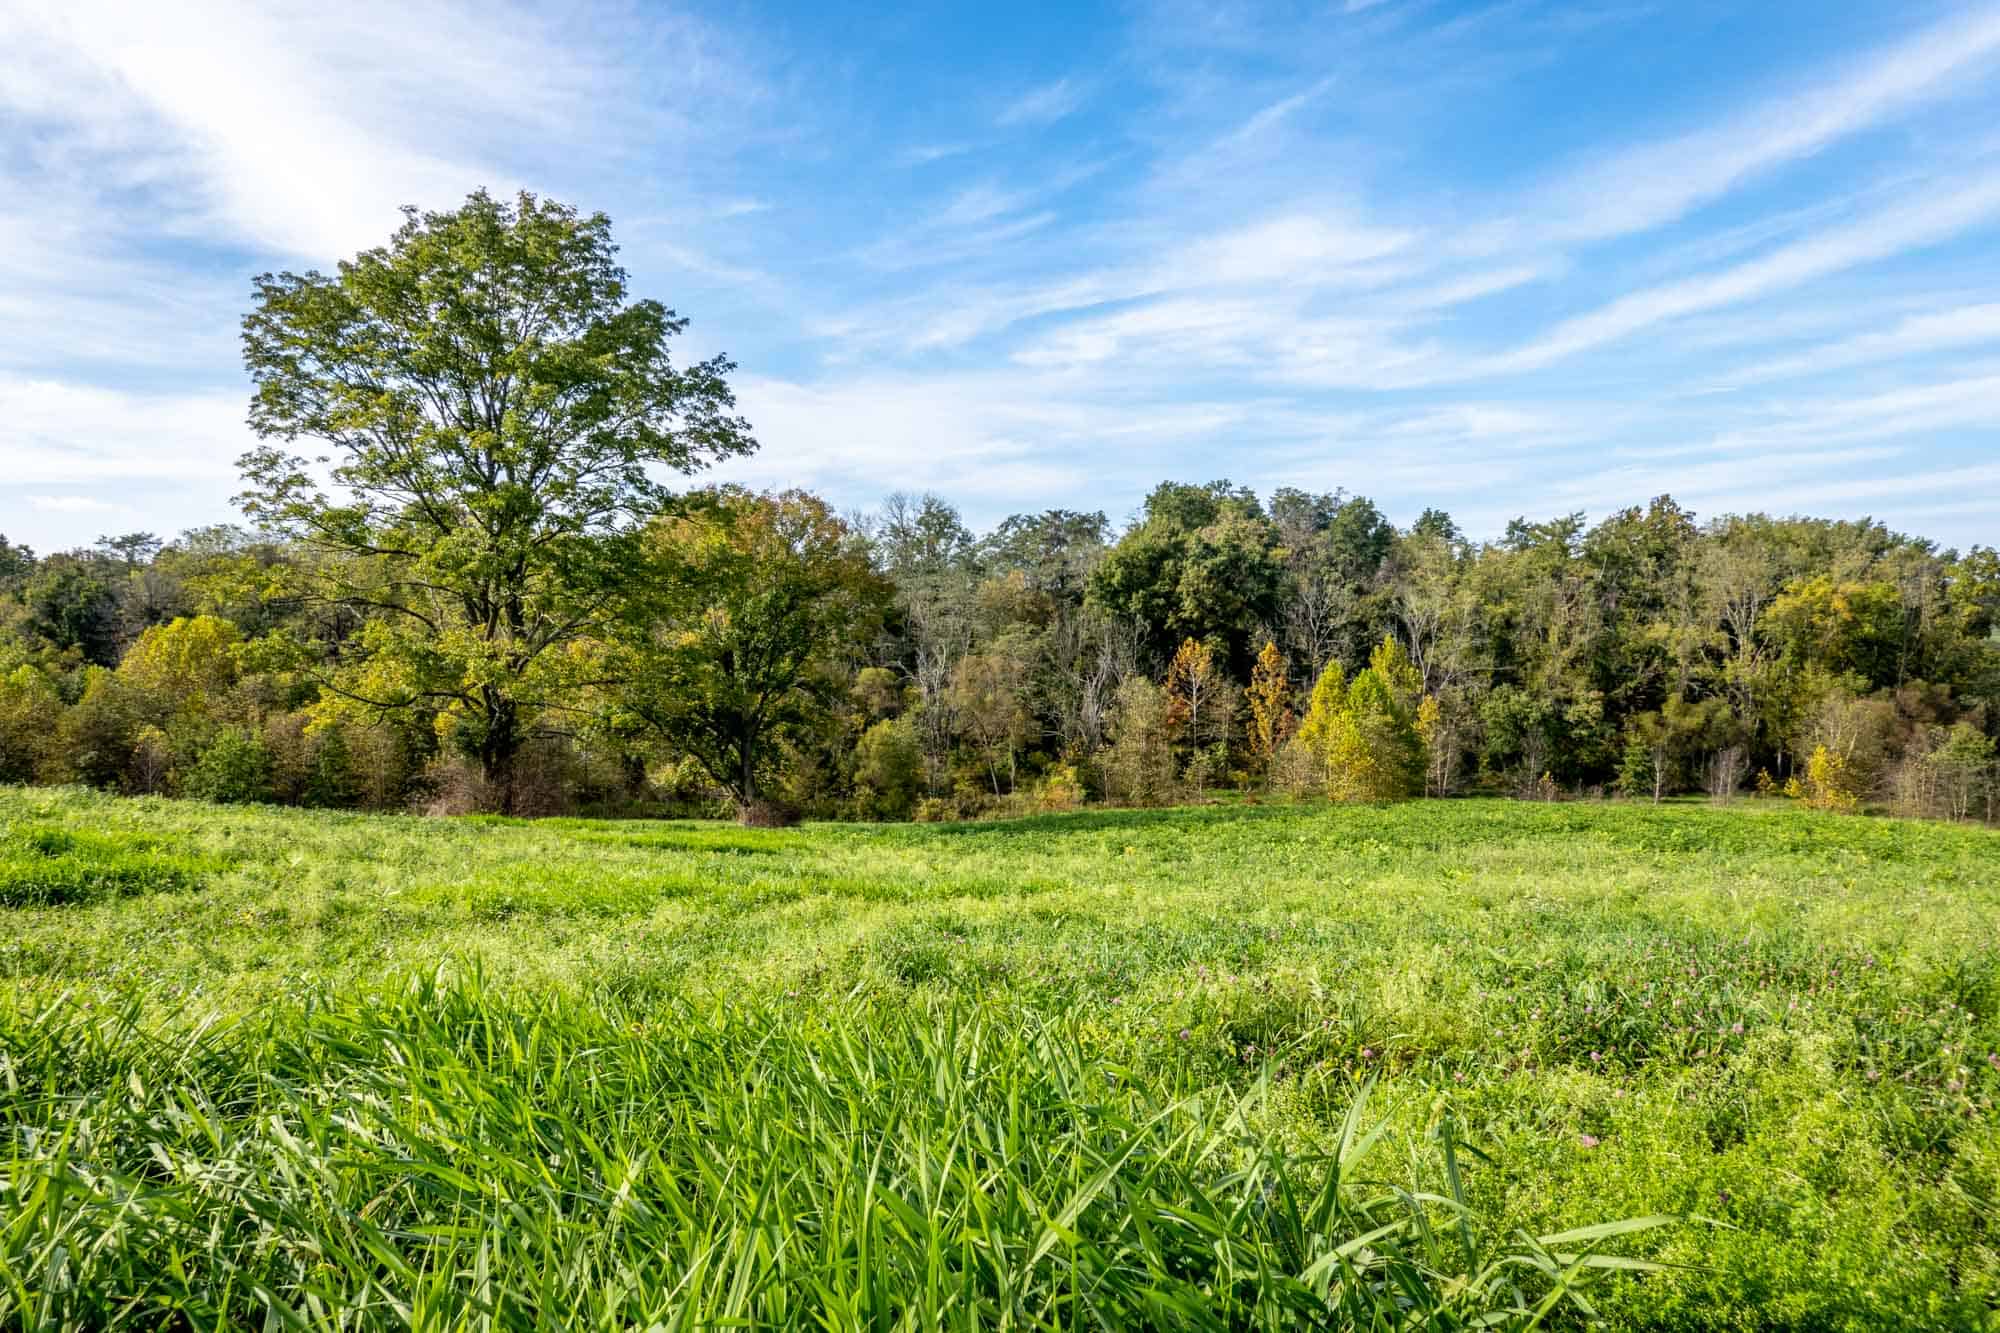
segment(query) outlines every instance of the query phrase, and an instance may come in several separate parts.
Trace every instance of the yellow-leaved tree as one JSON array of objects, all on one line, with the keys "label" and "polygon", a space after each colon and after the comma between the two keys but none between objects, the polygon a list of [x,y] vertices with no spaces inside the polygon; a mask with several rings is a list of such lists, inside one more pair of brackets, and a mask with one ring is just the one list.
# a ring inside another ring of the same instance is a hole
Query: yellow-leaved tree
[{"label": "yellow-leaved tree", "polygon": [[1423,793],[1426,751],[1420,728],[1424,703],[1420,676],[1401,646],[1387,635],[1371,654],[1369,666],[1345,683],[1338,663],[1330,664],[1314,687],[1311,704],[1297,736],[1322,767],[1328,797],[1343,801],[1397,800]]},{"label": "yellow-leaved tree", "polygon": [[1211,737],[1222,721],[1217,711],[1225,681],[1216,667],[1212,650],[1207,645],[1188,637],[1182,643],[1171,661],[1164,684],[1168,697],[1170,722],[1198,747]]},{"label": "yellow-leaved tree", "polygon": [[1254,666],[1248,693],[1251,722],[1250,744],[1259,766],[1268,773],[1274,758],[1297,723],[1291,709],[1291,685],[1284,655],[1268,640]]},{"label": "yellow-leaved tree", "polygon": [[141,634],[118,667],[118,676],[138,687],[160,718],[204,715],[236,684],[240,673],[241,633],[233,622],[211,615],[197,615],[150,627]]},{"label": "yellow-leaved tree", "polygon": [[1803,802],[1808,808],[1841,813],[1852,813],[1859,808],[1860,796],[1846,757],[1821,743],[1816,745],[1808,760],[1802,792]]}]

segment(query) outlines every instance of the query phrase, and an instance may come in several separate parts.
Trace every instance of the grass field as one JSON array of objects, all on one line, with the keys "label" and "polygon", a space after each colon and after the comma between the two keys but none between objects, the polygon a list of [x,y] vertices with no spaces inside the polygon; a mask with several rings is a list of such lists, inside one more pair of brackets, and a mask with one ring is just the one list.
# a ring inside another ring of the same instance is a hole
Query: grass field
[{"label": "grass field", "polygon": [[1453,1326],[1482,1312],[1650,1328],[2000,1328],[2000,833],[1762,808],[1423,802],[1391,808],[1257,807],[1087,813],[994,824],[745,830],[723,825],[391,819],[0,789],[0,1327],[320,1327],[1127,1327]]}]

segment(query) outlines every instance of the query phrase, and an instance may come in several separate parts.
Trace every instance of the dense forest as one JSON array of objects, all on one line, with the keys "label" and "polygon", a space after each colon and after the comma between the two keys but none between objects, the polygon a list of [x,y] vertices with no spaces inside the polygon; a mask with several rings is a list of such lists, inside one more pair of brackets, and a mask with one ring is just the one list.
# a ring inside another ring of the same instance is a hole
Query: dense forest
[{"label": "dense forest", "polygon": [[1047,509],[976,534],[944,497],[893,495],[875,512],[842,515],[816,496],[662,483],[756,447],[729,394],[727,360],[675,367],[666,350],[685,322],[655,302],[628,300],[605,220],[525,195],[513,204],[477,195],[453,213],[411,214],[391,243],[323,274],[261,276],[243,336],[260,448],[243,457],[245,525],[107,537],[92,548],[39,556],[0,537],[0,781],[65,783],[220,800],[523,813],[734,809],[747,820],[953,818],[1087,803],[1165,804],[1222,790],[1366,800],[1485,792],[1534,797],[1784,794],[1821,807],[1993,819],[2000,710],[2000,556],[1984,545],[1961,555],[1875,524],[1755,515],[1698,519],[1665,496],[1588,524],[1581,514],[1512,523],[1496,541],[1473,541],[1435,509],[1400,530],[1363,496],[1164,482],[1121,531],[1102,514]]},{"label": "dense forest", "polygon": [[948,817],[1103,800],[1163,804],[1222,788],[1373,799],[1483,791],[1535,796],[1783,790],[1835,806],[1874,801],[1916,814],[1992,818],[2000,692],[2000,559],[1988,548],[1961,557],[1867,523],[1734,516],[1701,524],[1665,497],[1587,527],[1578,516],[1513,524],[1498,542],[1470,543],[1438,512],[1398,531],[1366,498],[1164,483],[1121,535],[1099,513],[1018,514],[981,537],[942,498],[894,496],[876,513],[843,519],[810,495],[696,491],[650,525],[652,588],[634,589],[639,630],[606,626],[570,641],[512,694],[519,747],[506,773],[481,765],[491,725],[434,646],[400,638],[390,612],[320,590],[324,553],[235,527],[194,530],[165,545],[143,532],[48,557],[0,545],[0,779],[315,805],[556,810],[717,806],[727,798],[829,817]]}]

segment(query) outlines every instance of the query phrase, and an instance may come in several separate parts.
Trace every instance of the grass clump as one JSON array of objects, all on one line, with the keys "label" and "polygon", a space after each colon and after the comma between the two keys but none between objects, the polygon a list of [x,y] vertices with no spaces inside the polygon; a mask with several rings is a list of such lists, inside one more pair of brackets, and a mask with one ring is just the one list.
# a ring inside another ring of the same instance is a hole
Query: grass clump
[{"label": "grass clump", "polygon": [[[1559,1308],[1589,1312],[1586,1288],[1608,1268],[1648,1266],[1595,1252],[1598,1243],[1666,1218],[1537,1238],[1495,1234],[1458,1189],[1435,1197],[1379,1179],[1381,1126],[1366,1126],[1366,1089],[1353,1090],[1335,1138],[1322,1151],[1288,1152],[1263,1131],[1271,1089],[1261,1078],[1239,1092],[1155,1083],[1105,1059],[1068,1023],[952,1000],[887,1012],[863,1004],[698,1007],[498,993],[475,978],[359,998],[321,996],[235,1024],[148,1030],[138,1006],[92,1011],[65,1004],[0,1024],[0,1067],[6,1081],[0,1316],[34,1328],[209,1327],[273,1320],[281,1326],[694,1327],[1525,1327]],[[1449,1121],[1429,1138],[1455,1186],[1457,1144]]]},{"label": "grass clump", "polygon": [[163,852],[152,838],[114,836],[51,825],[26,825],[0,833],[0,907],[84,904],[104,898],[192,890],[220,866],[214,859]]}]

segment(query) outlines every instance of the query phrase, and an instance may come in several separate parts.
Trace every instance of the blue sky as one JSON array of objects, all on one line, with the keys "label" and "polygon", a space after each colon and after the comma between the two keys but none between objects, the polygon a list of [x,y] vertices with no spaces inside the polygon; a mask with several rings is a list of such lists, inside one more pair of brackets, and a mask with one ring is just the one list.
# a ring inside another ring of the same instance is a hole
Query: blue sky
[{"label": "blue sky", "polygon": [[253,272],[330,264],[388,236],[401,203],[448,207],[474,187],[529,188],[611,215],[635,287],[692,317],[685,355],[727,351],[762,453],[723,474],[756,485],[806,485],[859,508],[894,490],[936,489],[982,525],[1022,508],[1101,508],[1122,520],[1161,478],[1344,489],[1372,496],[1400,523],[1437,504],[1485,536],[1514,516],[1607,511],[1668,490],[1703,515],[1752,509],[1877,518],[1959,547],[2000,537],[2000,4],[1342,0],[1314,5],[969,6],[886,15],[879,6],[239,4],[16,3],[0,8],[0,532],[46,551],[141,527],[165,533],[229,518],[247,394],[234,338]]}]

